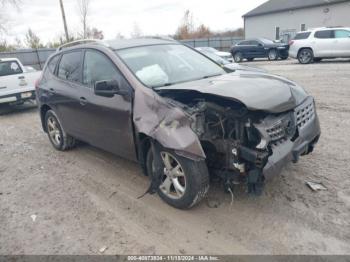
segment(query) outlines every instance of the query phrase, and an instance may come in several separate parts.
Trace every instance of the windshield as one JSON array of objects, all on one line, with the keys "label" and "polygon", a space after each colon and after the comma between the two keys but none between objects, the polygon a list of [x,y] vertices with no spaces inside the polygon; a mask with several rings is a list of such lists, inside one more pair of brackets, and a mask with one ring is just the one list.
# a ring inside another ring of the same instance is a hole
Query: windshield
[{"label": "windshield", "polygon": [[170,85],[178,83],[192,81],[220,75],[227,73],[220,66],[202,55],[185,46],[176,44],[171,44],[169,45],[159,45],[130,48],[116,51],[116,52],[141,82],[148,87],[158,87]]},{"label": "windshield", "polygon": [[262,43],[263,42],[265,44],[271,44],[275,43],[271,40],[263,38],[260,39]]}]

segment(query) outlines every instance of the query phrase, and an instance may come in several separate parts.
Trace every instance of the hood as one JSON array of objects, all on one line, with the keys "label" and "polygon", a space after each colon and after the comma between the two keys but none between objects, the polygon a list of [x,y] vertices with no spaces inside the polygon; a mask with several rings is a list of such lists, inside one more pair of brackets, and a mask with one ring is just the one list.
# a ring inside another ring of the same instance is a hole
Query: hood
[{"label": "hood", "polygon": [[308,96],[304,90],[304,89],[292,82],[282,77],[269,74],[260,73],[252,71],[240,71],[238,70],[233,73],[223,75],[216,77],[162,87],[157,88],[154,90],[173,90],[177,91],[182,90],[196,91],[200,93],[218,96],[222,97],[243,103],[250,110],[256,110],[274,113],[281,113],[292,109],[303,102]]}]

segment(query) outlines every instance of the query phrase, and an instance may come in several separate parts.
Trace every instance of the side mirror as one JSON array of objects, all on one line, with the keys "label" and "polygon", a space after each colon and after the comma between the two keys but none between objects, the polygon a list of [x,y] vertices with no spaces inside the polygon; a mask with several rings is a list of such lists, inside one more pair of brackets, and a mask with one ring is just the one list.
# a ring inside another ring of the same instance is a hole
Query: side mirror
[{"label": "side mirror", "polygon": [[101,81],[97,81],[94,86],[94,93],[99,96],[108,97],[113,97],[114,95],[119,93],[120,91],[118,82],[115,80],[103,80]]}]

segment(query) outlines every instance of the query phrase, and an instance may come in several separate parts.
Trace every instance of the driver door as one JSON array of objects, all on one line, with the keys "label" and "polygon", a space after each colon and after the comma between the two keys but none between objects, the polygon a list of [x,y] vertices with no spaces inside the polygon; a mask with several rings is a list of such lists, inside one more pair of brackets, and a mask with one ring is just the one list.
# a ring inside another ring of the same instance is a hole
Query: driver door
[{"label": "driver door", "polygon": [[[81,116],[84,120],[85,132],[87,142],[95,146],[124,157],[134,160],[136,159],[132,123],[132,89],[115,65],[105,54],[97,50],[85,49],[83,68],[83,85],[86,91],[81,99]],[[116,94],[112,97],[103,97],[94,94],[94,86],[97,81],[116,80],[120,89],[126,91],[127,95],[122,95]]]}]

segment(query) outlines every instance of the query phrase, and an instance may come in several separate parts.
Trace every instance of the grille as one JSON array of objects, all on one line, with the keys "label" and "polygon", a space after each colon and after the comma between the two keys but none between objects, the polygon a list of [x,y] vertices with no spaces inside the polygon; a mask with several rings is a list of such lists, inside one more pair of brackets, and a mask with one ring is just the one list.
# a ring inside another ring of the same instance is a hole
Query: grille
[{"label": "grille", "polygon": [[278,121],[280,122],[274,123],[276,124],[272,127],[266,130],[272,141],[277,141],[282,139],[285,138],[286,134],[285,130],[285,126],[284,126],[282,121]]},{"label": "grille", "polygon": [[314,105],[313,100],[309,100],[299,108],[297,109],[295,113],[296,115],[296,122],[298,127],[300,128],[302,127],[312,120],[315,115]]}]

